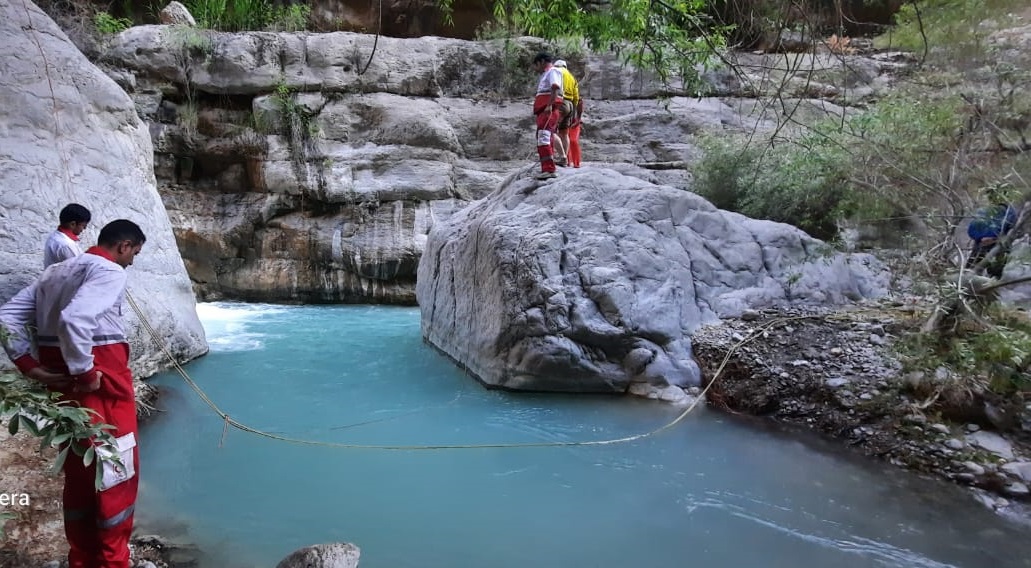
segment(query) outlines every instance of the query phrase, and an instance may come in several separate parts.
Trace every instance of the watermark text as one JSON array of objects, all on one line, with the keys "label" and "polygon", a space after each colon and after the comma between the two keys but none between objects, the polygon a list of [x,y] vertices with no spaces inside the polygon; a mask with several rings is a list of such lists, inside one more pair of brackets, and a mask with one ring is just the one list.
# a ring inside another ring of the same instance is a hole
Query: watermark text
[{"label": "watermark text", "polygon": [[29,507],[31,504],[30,496],[26,493],[8,493],[0,492],[0,508],[21,507]]}]

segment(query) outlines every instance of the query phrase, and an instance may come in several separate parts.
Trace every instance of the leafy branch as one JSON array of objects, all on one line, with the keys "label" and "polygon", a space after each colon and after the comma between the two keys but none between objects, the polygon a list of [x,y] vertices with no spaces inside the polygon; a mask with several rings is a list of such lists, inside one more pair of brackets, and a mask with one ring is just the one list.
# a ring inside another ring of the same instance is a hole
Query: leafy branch
[{"label": "leafy branch", "polygon": [[[60,448],[51,468],[51,474],[61,471],[70,452],[83,459],[84,465],[88,466],[97,461],[110,461],[122,466],[111,430],[113,426],[95,421],[98,415],[94,410],[76,405],[70,401],[60,400],[60,394],[47,390],[40,384],[17,374],[0,374],[0,420],[7,420],[8,431],[12,436],[23,430],[42,439],[39,448],[40,453],[48,448]],[[99,490],[103,475],[103,467],[97,467],[95,482]]]},{"label": "leafy branch", "polygon": [[[717,24],[706,12],[706,2],[702,0],[614,0],[604,9],[589,9],[579,0],[494,0],[492,7],[495,24],[515,36],[525,34],[551,41],[576,40],[584,43],[593,51],[611,51],[620,56],[624,63],[642,70],[654,72],[663,85],[669,87],[677,78],[686,87],[697,81],[700,68],[710,67],[726,44],[726,35],[731,27]],[[453,0],[438,0],[438,7],[446,19],[453,11]]]}]

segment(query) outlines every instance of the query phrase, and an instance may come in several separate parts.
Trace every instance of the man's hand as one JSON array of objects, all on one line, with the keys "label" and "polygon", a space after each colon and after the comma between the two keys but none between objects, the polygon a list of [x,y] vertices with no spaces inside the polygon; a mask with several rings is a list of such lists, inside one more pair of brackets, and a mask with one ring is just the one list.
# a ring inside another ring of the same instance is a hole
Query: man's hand
[{"label": "man's hand", "polygon": [[78,382],[74,388],[74,392],[93,392],[99,389],[101,385],[101,381],[103,374],[99,371],[93,371],[94,379],[92,382],[88,383]]},{"label": "man's hand", "polygon": [[50,371],[42,367],[36,367],[25,373],[28,378],[38,381],[50,389],[60,391],[65,391],[68,387],[72,385],[72,378],[64,374]]}]

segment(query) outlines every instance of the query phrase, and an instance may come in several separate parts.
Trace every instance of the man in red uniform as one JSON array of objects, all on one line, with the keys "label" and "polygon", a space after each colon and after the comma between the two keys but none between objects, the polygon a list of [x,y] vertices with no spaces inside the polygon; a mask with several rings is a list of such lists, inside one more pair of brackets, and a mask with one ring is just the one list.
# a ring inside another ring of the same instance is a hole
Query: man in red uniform
[{"label": "man in red uniform", "polygon": [[556,167],[554,153],[552,146],[552,137],[560,122],[563,99],[563,77],[560,71],[552,65],[553,59],[550,54],[543,52],[537,54],[533,60],[533,69],[541,75],[539,79],[533,106],[537,129],[537,148],[541,164],[541,173],[536,177],[543,180],[556,177]]},{"label": "man in red uniform", "polygon": [[146,240],[141,228],[129,220],[116,220],[102,228],[97,245],[71,260],[49,266],[38,279],[0,308],[0,325],[4,326],[3,347],[22,373],[41,382],[64,397],[96,412],[95,422],[113,425],[122,467],[112,460],[103,462],[103,482],[99,490],[95,486],[96,460],[88,467],[74,455],[65,460],[64,514],[65,530],[69,545],[69,568],[129,568],[129,547],[138,482],[138,456],[136,450],[137,424],[133,380],[128,364],[130,355],[121,315],[126,286],[126,272]]}]

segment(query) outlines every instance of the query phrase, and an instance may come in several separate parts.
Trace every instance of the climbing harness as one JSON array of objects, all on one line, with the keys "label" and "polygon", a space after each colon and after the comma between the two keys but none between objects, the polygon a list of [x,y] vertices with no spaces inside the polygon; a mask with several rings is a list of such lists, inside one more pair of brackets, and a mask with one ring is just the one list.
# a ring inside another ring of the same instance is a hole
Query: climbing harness
[{"label": "climbing harness", "polygon": [[728,351],[711,379],[696,399],[671,421],[660,427],[650,431],[634,435],[611,439],[579,441],[475,444],[436,444],[432,445],[368,444],[359,444],[310,440],[281,435],[261,430],[237,421],[219,407],[190,376],[169,350],[163,339],[152,326],[128,290],[126,298],[142,324],[185,382],[223,421],[223,428],[221,446],[230,427],[265,438],[293,444],[348,449],[417,451],[428,450],[514,448],[531,448],[611,445],[639,440],[655,435],[672,428],[684,420],[699,404],[720,376],[733,354],[743,345],[778,324],[797,319],[801,319],[810,316],[802,316],[778,319],[756,330],[732,346]]}]

